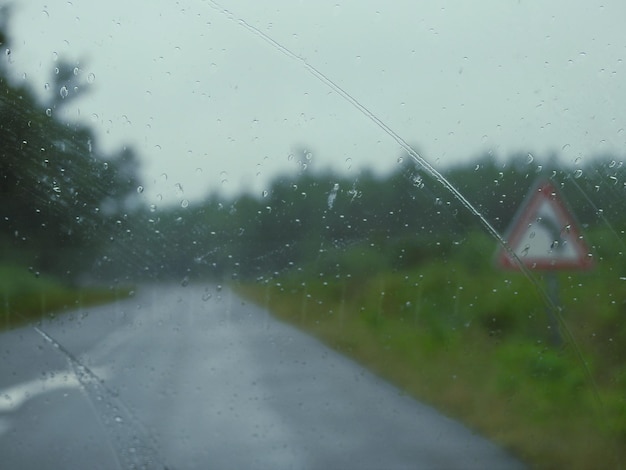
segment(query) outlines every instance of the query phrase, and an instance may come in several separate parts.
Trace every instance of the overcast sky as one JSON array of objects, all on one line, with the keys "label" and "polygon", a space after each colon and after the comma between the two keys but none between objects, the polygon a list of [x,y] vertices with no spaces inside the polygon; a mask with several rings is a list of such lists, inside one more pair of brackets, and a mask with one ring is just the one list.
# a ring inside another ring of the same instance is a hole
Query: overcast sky
[{"label": "overcast sky", "polygon": [[146,201],[195,199],[213,190],[262,192],[273,174],[301,169],[299,147],[311,151],[310,167],[331,168],[356,175],[365,166],[381,171],[393,168],[401,152],[397,143],[329,87],[315,78],[301,61],[291,58],[239,23],[242,19],[326,75],[411,144],[436,168],[489,151],[502,156],[519,151],[542,155],[557,151],[568,162],[605,151],[623,155],[626,147],[626,27],[626,2],[497,0],[474,2],[335,0],[296,1],[244,0],[220,3],[232,13],[225,15],[206,1],[71,0],[18,0],[11,25],[12,41],[11,68],[20,80],[23,76],[43,96],[60,91],[44,88],[59,57],[77,62],[83,81],[93,82],[91,91],[67,107],[69,117],[90,122],[98,131],[100,148],[108,152],[126,143],[136,148],[142,159]]}]

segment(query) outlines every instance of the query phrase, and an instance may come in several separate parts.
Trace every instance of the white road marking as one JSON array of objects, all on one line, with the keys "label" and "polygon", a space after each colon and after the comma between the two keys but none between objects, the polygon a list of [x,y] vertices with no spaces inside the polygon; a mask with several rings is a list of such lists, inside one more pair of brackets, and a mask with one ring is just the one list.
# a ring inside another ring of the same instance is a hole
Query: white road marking
[{"label": "white road marking", "polygon": [[[73,389],[80,388],[83,386],[72,370],[62,370],[62,371],[50,372],[39,378],[24,382],[5,389],[0,389],[0,413],[6,413],[13,412],[20,408],[23,404],[39,395],[62,389]],[[109,376],[108,371],[104,368],[97,368],[92,370],[100,379],[104,379]],[[4,429],[0,425],[0,435]]]}]

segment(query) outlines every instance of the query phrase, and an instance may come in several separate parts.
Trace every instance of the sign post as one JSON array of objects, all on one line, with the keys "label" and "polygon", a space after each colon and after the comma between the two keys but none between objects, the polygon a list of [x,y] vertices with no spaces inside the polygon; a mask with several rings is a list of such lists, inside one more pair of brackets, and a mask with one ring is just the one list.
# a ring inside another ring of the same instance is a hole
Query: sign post
[{"label": "sign post", "polygon": [[[545,276],[547,293],[553,307],[560,308],[559,290],[558,279],[554,271],[548,271]],[[554,346],[560,346],[562,343],[562,339],[559,328],[558,320],[551,306],[547,306],[546,310],[548,318],[550,330],[550,340]]]},{"label": "sign post", "polygon": [[[562,196],[550,180],[539,180],[531,189],[514,218],[506,234],[506,240],[515,257],[501,246],[497,254],[496,263],[500,268],[508,270],[520,270],[522,266],[530,270],[544,271],[548,296],[554,307],[559,307],[557,270],[586,270],[594,267],[589,248],[582,238],[581,231],[575,218]],[[557,319],[552,308],[548,307],[548,318],[552,335],[552,343],[559,345],[561,341]]]}]

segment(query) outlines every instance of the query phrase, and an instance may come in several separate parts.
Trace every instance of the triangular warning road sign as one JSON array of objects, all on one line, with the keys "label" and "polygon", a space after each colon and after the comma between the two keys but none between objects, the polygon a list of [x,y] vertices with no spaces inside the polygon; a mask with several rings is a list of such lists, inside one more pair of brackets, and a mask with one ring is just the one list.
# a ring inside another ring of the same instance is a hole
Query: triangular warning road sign
[{"label": "triangular warning road sign", "polygon": [[[523,264],[529,269],[544,270],[586,269],[592,268],[593,263],[588,246],[582,239],[580,230],[573,215],[555,186],[548,179],[539,182],[529,193],[520,208],[507,232],[506,239],[511,249]],[[519,269],[518,263],[504,248],[500,247],[496,260],[499,266],[506,269]]]}]

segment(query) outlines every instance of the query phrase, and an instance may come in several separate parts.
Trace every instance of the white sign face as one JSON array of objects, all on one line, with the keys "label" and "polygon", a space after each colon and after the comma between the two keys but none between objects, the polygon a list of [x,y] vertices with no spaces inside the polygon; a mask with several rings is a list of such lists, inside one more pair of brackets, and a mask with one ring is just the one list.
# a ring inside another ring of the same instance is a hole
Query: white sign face
[{"label": "white sign face", "polygon": [[[506,239],[511,249],[523,264],[530,269],[550,270],[573,269],[590,269],[593,265],[588,246],[583,240],[579,229],[574,217],[567,207],[561,196],[550,181],[543,181],[531,190],[508,230]],[[497,258],[499,266],[506,269],[519,269],[519,264],[506,250],[500,248]]]}]

